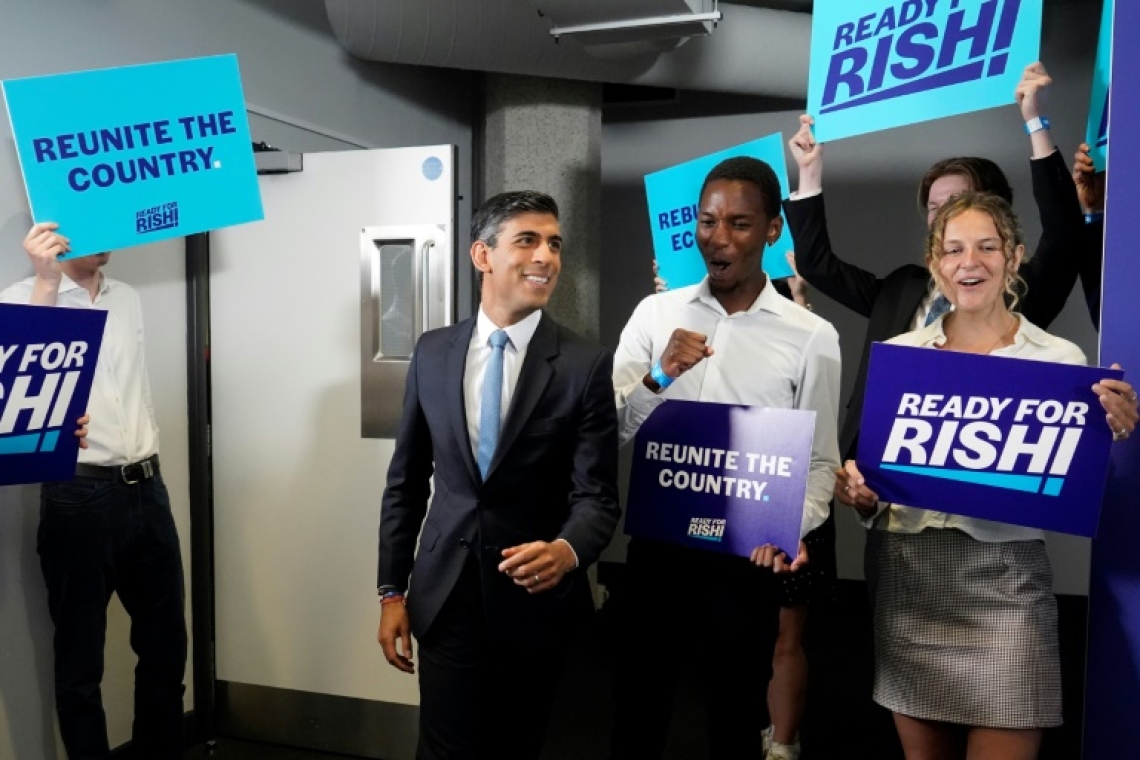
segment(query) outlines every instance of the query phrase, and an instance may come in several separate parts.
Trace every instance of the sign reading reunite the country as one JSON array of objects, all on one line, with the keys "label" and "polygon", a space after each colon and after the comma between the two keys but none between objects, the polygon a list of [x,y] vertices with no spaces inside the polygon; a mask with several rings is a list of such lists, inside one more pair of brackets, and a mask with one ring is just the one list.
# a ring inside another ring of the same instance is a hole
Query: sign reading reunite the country
[{"label": "sign reading reunite the country", "polygon": [[815,423],[815,411],[757,408],[717,403],[671,400],[657,407],[636,435],[627,504],[625,532],[691,547],[747,556],[757,547],[770,543],[793,557],[797,554]]},{"label": "sign reading reunite the country", "polygon": [[85,412],[101,344],[107,312],[100,310],[0,304],[0,485],[70,479],[74,476],[78,450],[77,421]]},{"label": "sign reading reunite the country", "polygon": [[[777,133],[772,135],[704,156],[646,175],[645,183],[654,251],[659,275],[671,290],[697,283],[706,275],[706,266],[695,243],[700,190],[708,172],[724,159],[737,156],[748,156],[762,160],[771,166],[780,182],[781,199],[789,195],[782,134]],[[765,250],[762,267],[770,277],[777,279],[792,276],[792,270],[784,255],[793,249],[790,232],[786,223],[780,238]]]},{"label": "sign reading reunite the country", "polygon": [[1108,140],[1109,100],[1114,0],[1104,0],[1101,19],[1097,53],[1092,82],[1090,109],[1086,131],[1086,142],[1090,147],[1090,155],[1098,171],[1104,171],[1106,167]]},{"label": "sign reading reunite the country", "polygon": [[33,219],[37,222],[54,221],[71,241],[71,258],[262,219],[263,214],[236,55],[203,58],[3,81],[4,92]]},{"label": "sign reading reunite the country", "polygon": [[882,501],[1083,536],[1095,536],[1105,484],[1112,435],[1092,385],[1102,379],[1123,377],[1118,370],[900,346],[878,343],[872,346],[857,463],[869,486]]},{"label": "sign reading reunite the country", "polygon": [[1024,68],[1039,58],[1043,0],[814,0],[807,111],[815,117],[815,138],[827,141],[1009,104]]}]

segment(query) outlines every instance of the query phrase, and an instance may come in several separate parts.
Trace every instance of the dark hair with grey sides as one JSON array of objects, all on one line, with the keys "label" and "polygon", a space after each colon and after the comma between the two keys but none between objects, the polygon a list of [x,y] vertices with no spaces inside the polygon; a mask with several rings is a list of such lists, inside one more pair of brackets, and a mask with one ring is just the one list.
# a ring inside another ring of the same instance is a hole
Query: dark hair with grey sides
[{"label": "dark hair with grey sides", "polygon": [[498,242],[497,238],[505,223],[516,216],[527,213],[549,214],[558,220],[559,212],[557,204],[551,196],[537,191],[524,190],[501,193],[487,200],[473,213],[471,225],[472,241],[480,241],[494,249]]},{"label": "dark hair with grey sides", "polygon": [[760,190],[763,200],[765,217],[771,220],[779,215],[782,195],[778,178],[772,168],[765,162],[755,158],[744,156],[739,156],[726,159],[714,167],[707,175],[702,185],[699,198],[703,198],[704,193],[708,185],[715,181],[723,180],[752,182]]}]

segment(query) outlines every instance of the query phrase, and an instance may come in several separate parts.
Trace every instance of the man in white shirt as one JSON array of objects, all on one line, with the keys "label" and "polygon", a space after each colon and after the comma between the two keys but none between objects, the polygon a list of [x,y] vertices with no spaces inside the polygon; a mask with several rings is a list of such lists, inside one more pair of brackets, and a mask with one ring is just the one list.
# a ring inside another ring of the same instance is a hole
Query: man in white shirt
[{"label": "man in white shirt", "polygon": [[101,271],[111,255],[106,253],[60,261],[58,257],[70,250],[68,239],[58,232],[58,225],[49,222],[34,225],[23,243],[36,274],[0,292],[0,302],[105,310],[107,321],[88,406],[91,419],[87,448],[80,452],[74,480],[43,484],[37,547],[47,588],[49,611],[54,624],[55,699],[62,739],[71,760],[100,760],[111,757],[100,691],[107,609],[111,595],[116,592],[131,618],[131,645],[137,656],[132,747],[136,757],[158,760],[183,757],[183,682],[187,650],[183,576],[180,546],[158,460],[158,437],[145,362],[141,302],[136,292],[125,284],[108,278]]},{"label": "man in white shirt", "polygon": [[[829,323],[776,293],[760,266],[765,247],[778,240],[782,226],[779,182],[769,166],[753,158],[728,158],[711,171],[701,190],[696,239],[709,273],[700,284],[651,296],[639,305],[624,330],[615,357],[614,379],[621,439],[629,440],[656,407],[670,398],[816,411],[816,422],[801,537],[826,522],[836,469],[839,465],[836,425],[840,379],[840,356],[836,331]],[[677,685],[686,669],[694,664],[703,683],[708,710],[710,753],[713,760],[758,756],[780,601],[779,589],[772,576],[744,558],[682,547],[635,537],[630,542],[623,587],[624,603],[615,685],[616,715],[610,750],[612,759],[662,757]],[[803,542],[794,561],[769,549],[752,553],[754,561],[780,572],[797,570],[809,560]]]},{"label": "man in white shirt", "polygon": [[[418,760],[538,760],[567,645],[594,609],[585,572],[609,543],[620,513],[617,501],[617,429],[610,352],[563,329],[543,310],[557,284],[563,247],[556,202],[545,194],[520,190],[491,197],[473,214],[471,258],[480,275],[481,298],[478,316],[423,335],[417,343],[409,371],[402,415],[383,500],[379,536],[378,587],[382,609],[378,637],[390,665],[410,674],[418,669],[420,692]],[[419,662],[412,658],[412,634],[419,640]]]}]

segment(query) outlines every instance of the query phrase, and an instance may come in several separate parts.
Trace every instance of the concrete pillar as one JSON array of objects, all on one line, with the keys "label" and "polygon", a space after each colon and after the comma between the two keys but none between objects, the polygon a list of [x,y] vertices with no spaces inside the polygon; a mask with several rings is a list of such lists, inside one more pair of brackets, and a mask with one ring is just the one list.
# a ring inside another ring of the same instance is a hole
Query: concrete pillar
[{"label": "concrete pillar", "polygon": [[559,203],[562,234],[565,241],[560,279],[548,310],[557,321],[582,335],[597,341],[600,330],[600,267],[601,245],[600,201],[601,119],[602,84],[502,74],[487,74],[483,147],[483,198],[505,191],[527,189],[549,193]]}]

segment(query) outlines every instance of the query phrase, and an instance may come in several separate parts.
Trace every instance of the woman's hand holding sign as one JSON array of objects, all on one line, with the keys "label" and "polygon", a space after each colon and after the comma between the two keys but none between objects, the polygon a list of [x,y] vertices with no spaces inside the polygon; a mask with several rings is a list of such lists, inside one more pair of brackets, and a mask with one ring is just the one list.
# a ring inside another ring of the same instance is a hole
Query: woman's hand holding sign
[{"label": "woman's hand holding sign", "polygon": [[873,515],[877,508],[879,500],[877,494],[865,485],[865,481],[854,460],[847,460],[843,469],[838,470],[834,491],[835,500],[854,508],[865,518]]},{"label": "woman's hand holding sign", "polygon": [[[1106,420],[1113,433],[1114,441],[1126,440],[1134,430],[1139,416],[1138,409],[1137,393],[1131,385],[1123,380],[1105,379],[1093,385],[1092,389],[1098,396],[1102,406],[1107,413]],[[1113,363],[1111,369],[1121,369],[1120,365]]]},{"label": "woman's hand holding sign", "polygon": [[800,541],[797,555],[793,561],[789,561],[786,553],[769,544],[757,547],[752,552],[750,558],[752,562],[758,566],[771,568],[775,574],[788,573],[794,573],[809,561],[808,551],[804,542]]}]

